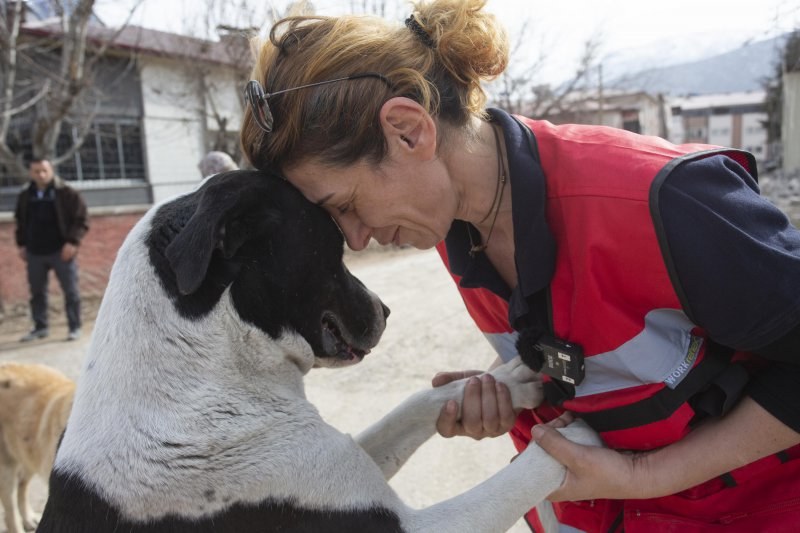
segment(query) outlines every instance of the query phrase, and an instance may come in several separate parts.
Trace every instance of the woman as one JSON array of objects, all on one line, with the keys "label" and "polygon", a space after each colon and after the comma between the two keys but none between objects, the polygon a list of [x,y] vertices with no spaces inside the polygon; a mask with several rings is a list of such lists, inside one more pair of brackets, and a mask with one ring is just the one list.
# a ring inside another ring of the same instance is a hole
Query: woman
[{"label": "woman", "polygon": [[[452,404],[444,407],[437,427],[442,435],[496,436],[511,429],[518,448],[533,439],[569,469],[562,487],[552,495],[560,522],[583,531],[729,530],[789,530],[800,516],[800,452],[800,394],[796,389],[800,351],[800,234],[778,210],[758,195],[749,154],[703,146],[673,146],[663,140],[596,126],[559,126],[485,109],[481,83],[502,73],[509,53],[505,34],[479,0],[440,0],[417,5],[403,27],[366,17],[292,18],[279,22],[257,56],[241,138],[243,149],[254,167],[276,166],[310,200],[324,207],[336,219],[351,249],[362,250],[370,240],[439,250],[473,317],[503,359],[520,353],[542,373],[549,403],[532,412],[512,413],[506,388],[470,371],[436,375],[434,385],[471,374],[460,421]],[[566,441],[553,428],[568,422],[579,415],[599,431],[609,449],[587,448]],[[533,512],[529,523],[540,527]]]}]

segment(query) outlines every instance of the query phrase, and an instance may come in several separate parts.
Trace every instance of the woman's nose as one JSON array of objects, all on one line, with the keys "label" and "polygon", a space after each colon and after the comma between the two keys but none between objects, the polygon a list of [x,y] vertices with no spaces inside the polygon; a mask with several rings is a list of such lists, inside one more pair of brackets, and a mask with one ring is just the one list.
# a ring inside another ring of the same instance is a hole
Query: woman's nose
[{"label": "woman's nose", "polygon": [[364,224],[357,217],[343,216],[337,218],[337,222],[341,230],[345,237],[348,247],[355,251],[359,251],[366,248],[372,235],[372,229]]}]

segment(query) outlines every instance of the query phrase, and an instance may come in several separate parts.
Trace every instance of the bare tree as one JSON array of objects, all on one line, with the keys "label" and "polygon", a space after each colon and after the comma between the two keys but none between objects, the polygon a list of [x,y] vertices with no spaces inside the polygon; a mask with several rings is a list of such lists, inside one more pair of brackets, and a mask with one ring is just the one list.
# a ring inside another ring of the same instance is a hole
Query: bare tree
[{"label": "bare tree", "polygon": [[[72,156],[80,147],[90,127],[96,111],[82,107],[90,99],[82,97],[93,85],[95,67],[135,12],[142,0],[136,1],[130,11],[126,23],[115,30],[101,32],[102,38],[90,39],[90,25],[99,24],[93,17],[94,0],[63,0],[50,2],[59,25],[49,26],[47,31],[38,35],[24,31],[25,5],[21,0],[0,1],[0,42],[2,48],[0,62],[0,166],[5,166],[9,174],[23,179],[27,175],[20,151],[9,144],[9,131],[13,121],[24,113],[31,113],[30,141],[32,145],[33,156],[47,158],[57,164]],[[78,120],[79,128],[70,145],[57,151],[56,146],[63,124],[68,119]]]},{"label": "bare tree", "polygon": [[202,62],[189,63],[184,66],[186,76],[195,85],[197,98],[187,100],[181,91],[171,91],[170,87],[160,87],[161,94],[171,98],[177,106],[196,112],[203,119],[206,150],[224,151],[237,159],[241,158],[238,137],[230,129],[230,124],[235,122],[230,106],[221,100],[231,98],[230,84],[232,75],[234,86],[241,89],[235,91],[239,109],[244,107],[243,90],[252,69],[254,56],[251,43],[259,35],[264,36],[276,21],[289,14],[307,14],[315,12],[313,4],[305,0],[287,2],[281,11],[271,3],[248,0],[203,0],[202,9],[192,8],[192,16],[184,18],[183,34],[212,42],[224,58],[224,67]]},{"label": "bare tree", "polygon": [[549,87],[531,85],[545,64],[546,58],[541,47],[536,57],[517,62],[523,51],[529,49],[529,42],[521,36],[529,35],[530,19],[524,19],[517,38],[512,41],[509,57],[509,67],[493,85],[497,90],[497,95],[492,102],[510,113],[521,113],[526,102],[530,101],[531,93],[537,90],[548,91]]},{"label": "bare tree", "polygon": [[350,0],[350,12],[357,14],[368,14],[378,16],[384,18],[392,18],[399,13],[401,8],[398,4],[402,4],[404,9],[409,9],[409,4],[406,2],[398,2],[390,0]]},{"label": "bare tree", "polygon": [[[536,33],[529,30],[530,22],[526,20],[521,29],[515,32],[509,68],[489,89],[498,96],[491,102],[512,112],[542,117],[563,112],[570,96],[582,88],[596,62],[601,39],[595,36],[586,40],[584,49],[572,76],[565,82],[556,86],[542,83],[540,74],[546,64],[553,45],[540,46],[540,54],[532,59],[525,56]],[[182,33],[206,39],[219,38],[229,57],[228,67],[233,69],[238,80],[236,86],[243,87],[247,81],[252,64],[252,55],[247,48],[248,41],[258,33],[263,37],[277,20],[288,14],[307,14],[315,12],[313,3],[306,1],[288,2],[282,11],[271,5],[250,0],[204,0],[203,9],[193,9],[193,18],[187,18]],[[186,66],[193,72],[189,76],[196,81],[199,96],[191,105],[201,107],[197,110],[206,120],[206,148],[225,151],[237,157],[238,145],[230,139],[229,130],[232,118],[218,100],[222,94],[230,94],[220,89],[223,83],[213,75],[213,67],[198,63]],[[399,0],[350,0],[346,8],[351,13],[374,15],[394,19],[405,16],[409,7],[407,3]],[[174,99],[176,105],[186,106],[188,100],[177,94]],[[237,97],[243,107],[242,93],[238,90]],[[162,94],[168,93],[170,88],[165,86]]]},{"label": "bare tree", "polygon": [[511,113],[544,119],[570,110],[572,96],[586,89],[586,85],[590,80],[590,73],[597,67],[599,50],[603,39],[598,35],[591,36],[584,42],[582,52],[572,75],[557,85],[541,81],[542,74],[550,59],[553,45],[548,45],[541,39],[537,54],[531,58],[526,55],[536,37],[535,27],[532,30],[530,19],[525,19],[512,40],[508,69],[488,87],[495,94],[492,103]]}]

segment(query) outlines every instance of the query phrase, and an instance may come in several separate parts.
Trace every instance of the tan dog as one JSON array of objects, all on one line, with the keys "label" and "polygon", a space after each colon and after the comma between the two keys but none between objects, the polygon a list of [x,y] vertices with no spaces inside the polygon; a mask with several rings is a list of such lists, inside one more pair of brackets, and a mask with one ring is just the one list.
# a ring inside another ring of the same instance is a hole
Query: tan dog
[{"label": "tan dog", "polygon": [[0,363],[0,499],[4,508],[7,533],[19,533],[35,529],[38,519],[31,510],[27,496],[29,482],[36,473],[48,479],[52,467],[58,441],[66,425],[74,397],[75,383],[55,369],[37,364]]}]

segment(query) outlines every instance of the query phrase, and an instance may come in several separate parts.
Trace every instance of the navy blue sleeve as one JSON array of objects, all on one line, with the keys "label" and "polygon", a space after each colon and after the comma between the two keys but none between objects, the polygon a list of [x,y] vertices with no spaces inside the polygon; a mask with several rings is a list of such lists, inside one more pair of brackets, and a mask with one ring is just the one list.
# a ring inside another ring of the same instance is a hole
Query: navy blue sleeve
[{"label": "navy blue sleeve", "polygon": [[675,170],[664,182],[659,193],[660,212],[677,279],[684,291],[688,314],[718,343],[737,349],[755,352],[773,361],[752,378],[746,393],[774,416],[795,430],[800,431],[800,340],[800,233],[780,210],[759,194],[755,181],[738,163],[724,156],[716,156],[704,160],[686,163]]},{"label": "navy blue sleeve", "polygon": [[[800,233],[780,210],[759,194],[755,180],[737,163],[723,155],[680,165],[663,183],[659,194],[660,210],[667,240],[678,280],[682,287],[689,307],[688,314],[718,342],[729,347],[751,351],[776,341],[800,324]],[[795,360],[800,364],[800,352]]]}]

